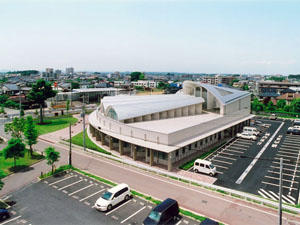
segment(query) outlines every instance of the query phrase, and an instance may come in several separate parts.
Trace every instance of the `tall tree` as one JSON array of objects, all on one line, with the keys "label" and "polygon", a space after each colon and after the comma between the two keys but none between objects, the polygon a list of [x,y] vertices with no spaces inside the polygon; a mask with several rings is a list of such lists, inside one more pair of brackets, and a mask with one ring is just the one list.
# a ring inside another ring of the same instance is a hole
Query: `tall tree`
[{"label": "tall tree", "polygon": [[11,123],[6,123],[4,128],[5,132],[10,134],[12,137],[13,138],[21,139],[24,130],[25,120],[23,117],[19,118],[20,117],[15,117]]},{"label": "tall tree", "polygon": [[267,110],[270,111],[274,111],[275,109],[275,107],[272,101],[269,101],[267,105]]},{"label": "tall tree", "polygon": [[1,170],[0,171],[0,190],[3,188],[4,184],[4,183],[1,179],[5,177],[5,173]]},{"label": "tall tree", "polygon": [[3,150],[3,154],[5,159],[12,158],[14,158],[14,165],[16,168],[16,160],[20,157],[24,157],[25,151],[25,144],[21,142],[23,141],[21,139],[17,139],[13,138],[9,140],[8,145]]},{"label": "tall tree", "polygon": [[285,109],[284,108],[286,105],[286,100],[281,99],[277,101],[277,108],[281,109]]},{"label": "tall tree", "polygon": [[54,166],[55,162],[59,161],[60,155],[61,154],[52,147],[49,147],[45,149],[46,158],[48,166],[49,165],[51,165],[52,169],[52,175],[54,171]]},{"label": "tall tree", "polygon": [[296,98],[298,99],[294,99],[291,103],[290,105],[293,112],[298,113],[300,113],[300,98]]},{"label": "tall tree", "polygon": [[30,151],[31,157],[33,154],[32,145],[37,144],[38,132],[35,126],[32,116],[28,116],[26,120],[24,131],[24,135],[26,140],[26,142],[29,146],[30,147]]},{"label": "tall tree", "polygon": [[257,112],[262,111],[264,110],[264,106],[263,103],[262,103],[257,99],[259,98],[255,98],[251,104],[251,107],[253,111]]},{"label": "tall tree", "polygon": [[68,112],[70,108],[70,101],[71,100],[67,99],[66,104],[66,111]]},{"label": "tall tree", "polygon": [[45,100],[52,97],[55,97],[56,93],[56,91],[52,90],[52,87],[50,83],[42,79],[38,79],[36,83],[32,85],[32,89],[30,91],[28,95],[28,98],[34,101],[39,104],[40,108],[40,124],[43,124],[43,107],[45,103]]},{"label": "tall tree", "polygon": [[132,81],[143,80],[144,78],[144,74],[140,72],[132,72],[130,75],[131,82]]}]

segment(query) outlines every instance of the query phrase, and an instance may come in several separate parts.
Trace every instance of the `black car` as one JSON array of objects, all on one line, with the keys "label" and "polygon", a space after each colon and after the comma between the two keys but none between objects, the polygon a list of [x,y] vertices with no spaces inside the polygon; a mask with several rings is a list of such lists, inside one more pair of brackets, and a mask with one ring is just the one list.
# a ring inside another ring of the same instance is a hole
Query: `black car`
[{"label": "black car", "polygon": [[5,219],[10,218],[10,216],[8,210],[3,208],[0,208],[0,221],[4,221]]},{"label": "black car", "polygon": [[219,223],[215,221],[208,218],[207,218],[201,222],[200,225],[219,225]]},{"label": "black car", "polygon": [[143,223],[145,225],[157,225],[168,224],[175,219],[176,219],[179,213],[179,207],[177,201],[172,199],[168,198],[154,208],[150,213]]}]

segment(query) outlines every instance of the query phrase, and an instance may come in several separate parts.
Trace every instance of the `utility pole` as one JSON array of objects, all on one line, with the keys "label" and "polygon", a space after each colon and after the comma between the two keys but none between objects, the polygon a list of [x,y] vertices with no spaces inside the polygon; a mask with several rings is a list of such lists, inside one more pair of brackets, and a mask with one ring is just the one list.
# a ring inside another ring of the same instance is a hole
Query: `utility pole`
[{"label": "utility pole", "polygon": [[71,137],[72,139],[71,132],[71,122],[69,125],[69,165],[72,166],[72,142]]},{"label": "utility pole", "polygon": [[83,95],[83,107],[82,111],[83,123],[83,143],[84,151],[86,151],[86,139],[85,124],[85,95]]},{"label": "utility pole", "polygon": [[22,108],[21,101],[21,86],[19,83],[19,116],[21,119],[21,106]]},{"label": "utility pole", "polygon": [[283,163],[283,159],[281,156],[280,161],[280,173],[279,188],[279,204],[278,211],[279,221],[279,225],[282,225],[282,177]]}]

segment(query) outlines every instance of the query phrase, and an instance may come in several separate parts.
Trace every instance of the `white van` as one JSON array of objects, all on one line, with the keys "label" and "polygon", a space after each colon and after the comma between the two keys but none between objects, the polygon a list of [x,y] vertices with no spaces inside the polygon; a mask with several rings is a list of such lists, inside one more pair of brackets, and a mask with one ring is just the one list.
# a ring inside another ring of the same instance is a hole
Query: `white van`
[{"label": "white van", "polygon": [[96,202],[94,206],[97,210],[102,211],[107,211],[111,210],[113,206],[119,203],[124,200],[129,200],[132,195],[129,187],[127,184],[122,183],[106,191]]},{"label": "white van", "polygon": [[196,173],[199,172],[205,173],[211,175],[209,176],[214,176],[216,173],[216,168],[211,162],[206,160],[196,159],[194,163],[194,170]]},{"label": "white van", "polygon": [[243,128],[243,132],[245,132],[253,134],[257,136],[259,135],[259,130],[258,129],[254,127],[249,127],[247,126]]}]

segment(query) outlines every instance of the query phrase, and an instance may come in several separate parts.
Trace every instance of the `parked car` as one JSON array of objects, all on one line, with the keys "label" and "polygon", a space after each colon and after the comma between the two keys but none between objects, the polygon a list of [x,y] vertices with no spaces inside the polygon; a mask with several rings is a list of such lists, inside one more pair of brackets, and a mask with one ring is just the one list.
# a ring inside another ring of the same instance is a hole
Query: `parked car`
[{"label": "parked car", "polygon": [[212,164],[213,163],[207,160],[196,159],[194,163],[194,167],[193,167],[195,172],[197,173],[200,172],[208,174],[211,176],[214,176],[216,173],[216,167]]},{"label": "parked car", "polygon": [[296,125],[300,126],[300,119],[297,119],[295,120],[293,125],[296,126],[298,126]]},{"label": "parked car", "polygon": [[96,202],[94,206],[97,210],[102,211],[108,211],[112,209],[112,207],[116,205],[124,200],[126,201],[129,200],[132,195],[129,187],[127,184],[122,183],[112,188],[107,190]]},{"label": "parked car", "polygon": [[219,225],[219,223],[211,219],[207,218],[201,222],[200,225]]},{"label": "parked car", "polygon": [[7,209],[1,208],[0,209],[0,221],[3,221],[11,217],[10,216],[10,215]]},{"label": "parked car", "polygon": [[242,133],[237,133],[237,135],[236,136],[244,139],[253,140],[257,140],[257,136],[256,136],[253,134],[248,132],[244,132]]},{"label": "parked car", "polygon": [[287,134],[300,135],[300,129],[295,128],[293,127],[289,127],[287,131]]},{"label": "parked car", "polygon": [[277,115],[275,114],[271,114],[269,118],[271,120],[277,120]]},{"label": "parked car", "polygon": [[147,218],[143,221],[143,225],[157,225],[170,224],[170,222],[176,220],[178,216],[179,212],[179,207],[177,201],[173,199],[169,198],[168,198],[154,208],[149,214]]},{"label": "parked car", "polygon": [[258,136],[260,132],[259,131],[256,127],[251,127],[247,126],[243,128],[243,132],[247,132],[256,135],[254,136]]}]

